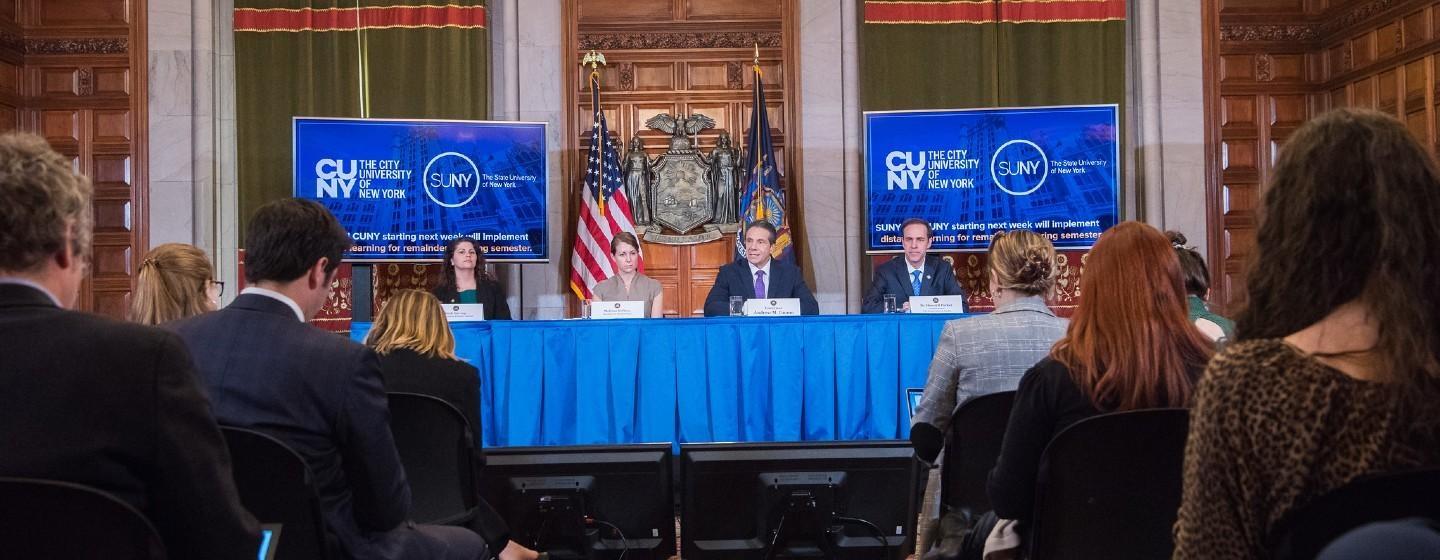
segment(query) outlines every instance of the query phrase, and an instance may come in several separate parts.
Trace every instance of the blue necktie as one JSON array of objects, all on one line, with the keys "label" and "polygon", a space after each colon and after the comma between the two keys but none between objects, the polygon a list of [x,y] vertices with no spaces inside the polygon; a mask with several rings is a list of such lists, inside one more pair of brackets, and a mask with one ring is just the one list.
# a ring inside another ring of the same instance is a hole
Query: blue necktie
[{"label": "blue necktie", "polygon": [[916,270],[911,272],[912,280],[912,288],[914,296],[921,296],[921,277],[922,271]]}]

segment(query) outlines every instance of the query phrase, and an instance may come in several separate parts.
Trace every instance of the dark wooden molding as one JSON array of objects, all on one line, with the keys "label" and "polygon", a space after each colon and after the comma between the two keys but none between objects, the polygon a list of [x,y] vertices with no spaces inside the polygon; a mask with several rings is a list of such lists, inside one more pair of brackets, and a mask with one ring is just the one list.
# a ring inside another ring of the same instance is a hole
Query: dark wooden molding
[{"label": "dark wooden molding", "polygon": [[1319,27],[1322,35],[1327,36],[1354,26],[1359,25],[1374,17],[1408,2],[1410,0],[1373,0],[1355,5],[1348,8],[1340,8],[1339,15],[1329,15],[1322,18]]},{"label": "dark wooden molding", "polygon": [[129,52],[129,40],[125,38],[33,38],[24,40],[24,53],[28,55],[98,55],[125,54]]},{"label": "dark wooden molding", "polygon": [[762,48],[780,48],[783,44],[780,32],[744,32],[682,33],[613,32],[615,33],[587,33],[579,35],[580,51],[597,50],[603,51],[620,50],[691,49],[722,48],[752,48],[757,44]]},{"label": "dark wooden molding", "polygon": [[745,68],[744,64],[738,61],[732,61],[727,63],[726,68],[726,85],[728,89],[744,89],[744,84],[743,75]]},{"label": "dark wooden molding", "polygon": [[617,65],[619,80],[619,89],[625,91],[635,91],[635,68],[633,63],[621,63]]},{"label": "dark wooden molding", "polygon": [[1268,42],[1309,43],[1318,41],[1321,35],[1318,26],[1313,24],[1230,24],[1220,26],[1219,32],[1221,41],[1228,42]]}]

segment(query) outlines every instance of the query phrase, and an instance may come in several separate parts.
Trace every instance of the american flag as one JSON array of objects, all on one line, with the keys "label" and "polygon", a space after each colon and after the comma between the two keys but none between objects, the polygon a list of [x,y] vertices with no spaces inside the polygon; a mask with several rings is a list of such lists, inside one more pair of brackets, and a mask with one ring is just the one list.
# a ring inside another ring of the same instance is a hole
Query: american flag
[{"label": "american flag", "polygon": [[[608,131],[604,114],[600,107],[598,76],[591,75],[592,104],[594,115],[589,148],[585,163],[585,172],[577,225],[577,234],[571,261],[571,289],[580,299],[591,299],[594,286],[617,272],[610,250],[611,239],[619,232],[635,233],[632,210],[623,188],[622,175],[617,149]],[[643,271],[643,260],[639,267]]]}]

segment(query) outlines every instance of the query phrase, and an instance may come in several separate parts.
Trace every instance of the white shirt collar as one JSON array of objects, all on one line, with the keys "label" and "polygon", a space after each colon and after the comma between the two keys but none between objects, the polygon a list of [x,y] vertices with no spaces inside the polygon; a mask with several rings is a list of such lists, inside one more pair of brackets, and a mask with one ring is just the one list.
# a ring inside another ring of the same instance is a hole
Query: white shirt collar
[{"label": "white shirt collar", "polygon": [[266,289],[252,286],[242,290],[241,295],[252,294],[267,297],[282,302],[292,309],[299,321],[303,323],[306,322],[303,312],[297,303],[287,296],[281,293]]},{"label": "white shirt collar", "polygon": [[56,295],[40,284],[30,280],[18,277],[0,277],[0,284],[10,284],[26,286],[40,291],[46,295],[57,307],[64,309],[65,307]]},{"label": "white shirt collar", "polygon": [[757,271],[764,271],[765,275],[765,282],[768,284],[771,277],[771,264],[773,263],[773,259],[768,259],[764,267],[757,267],[747,260],[747,264],[750,270],[750,274],[753,279]]},{"label": "white shirt collar", "polygon": [[907,275],[909,278],[913,278],[913,273],[917,271],[921,272],[922,278],[924,274],[924,261],[922,261],[921,266],[917,268],[911,265],[908,260],[902,256],[902,260],[906,263],[907,269]]},{"label": "white shirt collar", "polygon": [[764,284],[768,297],[769,288],[772,282],[773,278],[771,274],[771,265],[773,262],[773,258],[767,260],[764,267],[757,267],[747,260],[748,267],[749,265],[751,281],[753,282],[756,272],[760,271],[764,271]]}]

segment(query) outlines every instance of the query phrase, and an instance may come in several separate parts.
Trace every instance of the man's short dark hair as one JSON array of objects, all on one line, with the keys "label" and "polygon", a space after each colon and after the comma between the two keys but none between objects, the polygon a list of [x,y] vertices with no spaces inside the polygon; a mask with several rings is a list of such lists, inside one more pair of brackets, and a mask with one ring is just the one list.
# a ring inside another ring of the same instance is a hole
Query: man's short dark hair
[{"label": "man's short dark hair", "polygon": [[920,224],[924,226],[927,233],[927,237],[933,237],[933,231],[927,220],[920,218],[909,218],[902,223],[902,234],[905,229],[912,225]]},{"label": "man's short dark hair", "polygon": [[288,282],[298,279],[322,258],[328,258],[328,263],[325,271],[328,275],[339,266],[344,252],[353,244],[346,231],[326,208],[314,201],[292,198],[271,201],[260,207],[251,218],[246,235],[244,268],[246,282],[252,284],[263,281]]},{"label": "man's short dark hair", "polygon": [[[776,241],[778,237],[778,232],[775,226],[766,220],[756,220],[746,224],[745,233],[748,233],[749,229],[756,228],[761,228],[767,231],[769,234],[770,243],[773,245]],[[743,233],[742,235],[742,242],[743,240]]]}]

